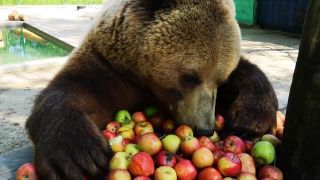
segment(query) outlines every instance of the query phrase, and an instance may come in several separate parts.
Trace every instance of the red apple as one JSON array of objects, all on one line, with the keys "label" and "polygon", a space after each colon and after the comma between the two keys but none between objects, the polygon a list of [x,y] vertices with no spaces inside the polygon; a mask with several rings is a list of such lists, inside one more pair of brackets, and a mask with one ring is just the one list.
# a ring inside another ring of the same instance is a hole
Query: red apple
[{"label": "red apple", "polygon": [[152,156],[153,155],[157,153],[161,150],[162,146],[162,144],[159,138],[154,133],[150,133],[142,135],[138,143],[138,146],[139,150],[146,152]]},{"label": "red apple", "polygon": [[172,132],[173,132],[174,128],[175,128],[175,124],[173,120],[169,119],[164,121],[163,121],[161,126],[163,131],[168,134]]},{"label": "red apple", "polygon": [[129,143],[130,145],[131,140],[129,139],[124,139],[123,142],[124,146],[128,145]]},{"label": "red apple", "polygon": [[217,141],[213,143],[215,144],[214,145],[218,148],[222,150],[224,149],[223,143],[225,142],[223,141]]},{"label": "red apple", "polygon": [[192,161],[188,160],[182,159],[176,164],[174,168],[177,174],[178,179],[185,180],[192,180],[196,179],[197,175],[197,170],[191,162]]},{"label": "red apple", "polygon": [[181,125],[175,130],[175,134],[179,137],[180,137],[181,140],[183,140],[187,137],[191,136],[192,138],[193,134],[193,131],[191,127],[187,125]]},{"label": "red apple", "polygon": [[181,152],[185,155],[192,155],[196,150],[200,148],[200,144],[198,140],[198,139],[192,136],[189,136],[187,137],[183,140],[182,141],[180,145]]},{"label": "red apple", "polygon": [[116,134],[107,130],[103,130],[102,132],[106,139],[109,141],[117,136],[116,135]]},{"label": "red apple", "polygon": [[276,132],[276,136],[280,139],[282,139],[283,135],[284,127],[281,127],[277,129]]},{"label": "red apple", "polygon": [[157,168],[154,174],[154,180],[177,180],[177,175],[175,171],[172,167],[166,166],[161,166]]},{"label": "red apple", "polygon": [[202,169],[199,174],[197,179],[200,180],[222,180],[222,176],[219,172],[219,171],[212,167],[209,167]]},{"label": "red apple", "polygon": [[160,152],[156,154],[155,158],[155,162],[157,166],[167,166],[174,167],[176,163],[176,160],[175,155],[166,151],[160,151]]},{"label": "red apple", "polygon": [[255,163],[253,159],[249,154],[245,153],[241,153],[237,155],[239,158],[242,164],[242,166],[241,173],[245,172],[250,173],[254,175],[256,174],[256,172]]},{"label": "red apple", "polygon": [[19,168],[16,173],[16,180],[37,180],[39,179],[36,173],[36,171],[34,165],[31,163],[26,163],[19,167]]},{"label": "red apple", "polygon": [[285,116],[281,111],[277,111],[276,116],[277,122],[276,129],[283,127],[284,127],[285,121]]},{"label": "red apple", "polygon": [[150,117],[149,120],[155,129],[156,128],[160,128],[161,127],[161,123],[165,120],[164,119],[163,115],[159,113],[156,113]]},{"label": "red apple", "polygon": [[111,171],[110,171],[107,178],[109,180],[131,180],[131,178],[130,174],[127,170],[123,169],[116,169]]},{"label": "red apple", "polygon": [[246,148],[246,152],[251,152],[251,150],[253,146],[254,145],[252,141],[246,140],[244,140],[245,146]]},{"label": "red apple", "polygon": [[137,144],[138,144],[139,140],[140,140],[141,136],[136,135],[132,141],[132,143]]},{"label": "red apple", "polygon": [[106,130],[110,132],[116,133],[119,128],[121,127],[120,123],[115,121],[112,121],[108,123],[105,129]]},{"label": "red apple", "polygon": [[237,180],[257,180],[256,176],[253,174],[247,172],[243,172],[241,173],[237,176]]},{"label": "red apple", "polygon": [[220,131],[224,128],[225,122],[225,120],[223,116],[219,114],[218,113],[215,117],[215,131]]},{"label": "red apple", "polygon": [[232,135],[225,138],[223,145],[224,145],[224,151],[229,152],[236,154],[242,153],[246,151],[246,148],[244,143],[241,138]]},{"label": "red apple", "polygon": [[141,136],[148,133],[153,133],[154,131],[153,127],[151,123],[146,121],[142,121],[144,122],[140,122],[135,125],[134,130],[135,135],[140,136]]},{"label": "red apple", "polygon": [[215,149],[215,146],[208,137],[204,136],[203,136],[198,139],[199,141],[200,147],[204,147],[208,148],[212,153]]},{"label": "red apple", "polygon": [[225,152],[222,150],[218,148],[217,148],[213,151],[214,163],[215,163],[219,161],[220,159],[221,158],[225,156]]},{"label": "red apple", "polygon": [[134,180],[151,180],[151,178],[146,176],[138,176],[133,179]]},{"label": "red apple", "polygon": [[135,112],[134,114],[133,112],[132,119],[135,123],[144,122],[142,121],[147,121],[147,119],[144,113],[142,112]]},{"label": "red apple", "polygon": [[217,164],[218,170],[225,176],[231,176],[231,177],[239,175],[241,171],[242,167],[241,161],[240,160],[235,154],[231,153],[226,153],[225,156],[220,159]]},{"label": "red apple", "polygon": [[148,153],[144,152],[139,152],[133,156],[129,165],[129,169],[130,173],[134,176],[149,176],[153,174],[154,172],[154,163],[151,156]]},{"label": "red apple", "polygon": [[198,168],[202,168],[212,166],[214,162],[214,158],[212,153],[209,149],[205,147],[201,147],[193,153],[192,158],[192,163]]},{"label": "red apple", "polygon": [[175,157],[177,161],[180,161],[186,159],[184,155],[183,154],[178,152],[178,153],[175,154]]},{"label": "red apple", "polygon": [[258,177],[259,179],[268,178],[274,179],[277,180],[282,180],[283,178],[283,172],[282,174],[281,170],[274,166],[269,165],[265,165],[259,170]]}]

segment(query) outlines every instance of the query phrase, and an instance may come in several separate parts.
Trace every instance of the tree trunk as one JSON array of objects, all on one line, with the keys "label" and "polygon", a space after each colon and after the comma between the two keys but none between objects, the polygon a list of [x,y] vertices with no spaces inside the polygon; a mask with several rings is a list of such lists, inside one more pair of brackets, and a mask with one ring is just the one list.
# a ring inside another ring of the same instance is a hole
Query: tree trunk
[{"label": "tree trunk", "polygon": [[311,0],[305,21],[303,34],[300,46],[300,50],[294,74],[289,97],[285,128],[283,139],[283,143],[281,147],[278,162],[280,167],[283,171],[285,179],[292,180],[320,180],[320,0]]}]

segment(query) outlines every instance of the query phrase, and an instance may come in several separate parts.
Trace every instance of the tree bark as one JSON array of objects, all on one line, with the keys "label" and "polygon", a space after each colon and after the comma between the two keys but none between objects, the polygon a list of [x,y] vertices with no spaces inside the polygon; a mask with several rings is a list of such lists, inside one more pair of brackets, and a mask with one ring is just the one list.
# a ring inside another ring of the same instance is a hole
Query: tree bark
[{"label": "tree bark", "polygon": [[320,180],[320,0],[311,0],[308,11],[306,16],[299,54],[294,74],[289,97],[283,141],[278,158],[279,167],[281,168],[284,174],[284,179],[293,180]]}]

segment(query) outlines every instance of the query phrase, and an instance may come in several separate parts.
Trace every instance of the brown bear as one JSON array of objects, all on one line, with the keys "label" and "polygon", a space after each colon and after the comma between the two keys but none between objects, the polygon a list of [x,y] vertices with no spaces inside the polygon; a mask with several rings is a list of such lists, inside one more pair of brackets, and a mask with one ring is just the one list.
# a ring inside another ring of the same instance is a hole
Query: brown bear
[{"label": "brown bear", "polygon": [[[81,179],[84,175],[93,179],[103,178],[107,170],[110,151],[106,141],[100,131],[112,118],[115,111],[121,109],[136,110],[151,104],[156,104],[165,112],[174,117],[178,124],[185,123],[191,125],[198,134],[208,135],[213,132],[215,111],[215,105],[227,118],[229,130],[240,132],[248,132],[258,135],[269,131],[275,122],[275,115],[278,106],[274,91],[264,74],[257,67],[240,57],[240,42],[241,38],[239,27],[234,17],[234,9],[232,0],[108,0],[101,15],[82,43],[72,54],[68,62],[36,99],[32,112],[25,125],[34,144],[36,169],[40,177],[44,179]],[[221,89],[217,90],[220,85]]]}]

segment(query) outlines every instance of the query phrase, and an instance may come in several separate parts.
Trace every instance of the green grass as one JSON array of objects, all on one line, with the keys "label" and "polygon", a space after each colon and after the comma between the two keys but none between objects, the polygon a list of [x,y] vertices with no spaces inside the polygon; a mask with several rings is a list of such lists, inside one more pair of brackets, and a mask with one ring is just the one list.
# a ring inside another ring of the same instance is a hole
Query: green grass
[{"label": "green grass", "polygon": [[0,0],[0,5],[56,5],[69,4],[78,5],[95,4],[102,4],[103,0]]}]

